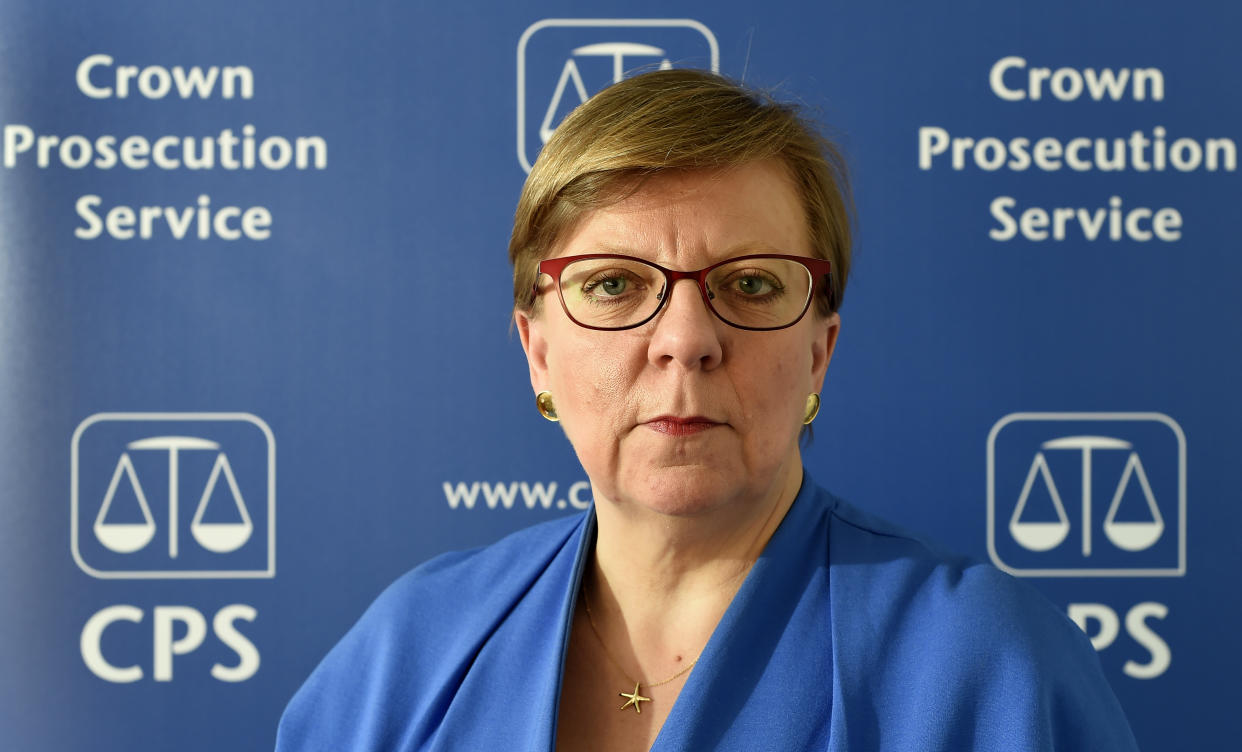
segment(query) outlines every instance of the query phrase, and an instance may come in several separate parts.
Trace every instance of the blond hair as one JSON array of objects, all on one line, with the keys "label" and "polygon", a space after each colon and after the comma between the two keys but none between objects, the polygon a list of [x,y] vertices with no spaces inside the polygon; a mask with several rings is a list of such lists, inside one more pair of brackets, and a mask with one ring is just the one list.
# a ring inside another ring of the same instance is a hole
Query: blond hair
[{"label": "blond hair", "polygon": [[801,199],[814,255],[832,262],[831,286],[820,294],[816,307],[823,316],[837,309],[841,303],[850,263],[849,187],[841,153],[792,108],[710,72],[680,69],[651,72],[628,78],[600,92],[568,115],[542,150],[525,183],[517,206],[508,255],[514,267],[514,308],[529,312],[537,299],[533,290],[539,262],[550,255],[560,235],[585,212],[620,199],[625,188],[636,189],[636,179],[666,170],[725,168],[773,158],[783,162]]}]

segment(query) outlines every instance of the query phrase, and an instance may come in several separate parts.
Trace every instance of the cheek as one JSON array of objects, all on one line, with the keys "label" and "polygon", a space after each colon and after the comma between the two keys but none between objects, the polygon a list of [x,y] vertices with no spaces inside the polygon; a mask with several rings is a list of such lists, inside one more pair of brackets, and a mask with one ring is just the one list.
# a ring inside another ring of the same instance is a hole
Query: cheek
[{"label": "cheek", "polygon": [[806,398],[810,391],[810,357],[798,357],[793,350],[784,349],[773,354],[763,367],[748,368],[744,377],[736,382],[740,396],[748,417],[756,427],[763,426],[765,438],[771,438],[770,431],[779,432],[800,420],[804,411]]},{"label": "cheek", "polygon": [[634,357],[624,335],[579,330],[591,336],[583,336],[576,332],[564,332],[567,336],[552,341],[549,347],[548,360],[554,398],[562,415],[564,427],[572,443],[577,437],[602,436],[614,433],[624,421],[634,397],[635,370]]}]

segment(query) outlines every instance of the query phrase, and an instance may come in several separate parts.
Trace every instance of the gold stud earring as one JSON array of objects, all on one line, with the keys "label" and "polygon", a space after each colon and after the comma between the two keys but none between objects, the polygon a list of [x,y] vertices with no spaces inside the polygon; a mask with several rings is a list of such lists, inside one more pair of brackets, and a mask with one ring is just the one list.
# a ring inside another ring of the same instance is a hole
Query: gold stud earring
[{"label": "gold stud earring", "polygon": [[821,402],[820,397],[818,393],[813,393],[807,396],[803,425],[808,425],[812,423],[816,417],[820,408]]},{"label": "gold stud earring", "polygon": [[537,410],[546,419],[553,422],[560,421],[550,392],[545,390],[538,393],[535,398]]}]

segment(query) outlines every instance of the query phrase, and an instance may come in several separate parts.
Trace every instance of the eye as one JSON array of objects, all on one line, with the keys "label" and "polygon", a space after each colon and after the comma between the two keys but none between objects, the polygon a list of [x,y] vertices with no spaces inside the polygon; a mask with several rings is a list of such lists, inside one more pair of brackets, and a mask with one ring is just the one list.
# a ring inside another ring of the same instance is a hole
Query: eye
[{"label": "eye", "polygon": [[607,295],[618,295],[624,292],[628,285],[628,280],[620,277],[610,277],[598,283],[598,287]]},{"label": "eye", "polygon": [[736,283],[738,291],[746,295],[760,295],[768,293],[773,289],[772,283],[768,280],[758,276],[748,275],[737,279]]},{"label": "eye", "polygon": [[780,294],[785,289],[779,278],[766,270],[758,269],[748,269],[746,270],[739,270],[731,274],[727,281],[726,289],[737,297],[746,298],[762,298]]},{"label": "eye", "polygon": [[643,280],[639,278],[631,271],[624,269],[605,269],[596,271],[581,284],[581,294],[584,299],[602,303],[632,298],[637,295],[641,295],[644,288]]}]

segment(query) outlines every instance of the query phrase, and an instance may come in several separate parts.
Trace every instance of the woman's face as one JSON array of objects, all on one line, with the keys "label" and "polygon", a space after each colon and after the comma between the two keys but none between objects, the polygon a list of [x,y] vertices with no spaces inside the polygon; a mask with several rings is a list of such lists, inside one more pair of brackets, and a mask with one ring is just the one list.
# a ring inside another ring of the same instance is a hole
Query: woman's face
[{"label": "woman's face", "polygon": [[[795,326],[775,331],[745,331],[726,325],[707,308],[693,280],[678,280],[659,315],[639,328],[617,331],[595,331],[578,326],[566,316],[549,278],[542,276],[542,304],[537,314],[516,314],[535,391],[550,390],[563,427],[591,481],[595,498],[676,515],[691,515],[729,504],[752,503],[784,488],[801,469],[797,443],[808,394],[820,391],[840,323],[836,315],[824,319],[813,307]],[[603,252],[640,257],[674,270],[693,270],[745,254],[772,253],[812,256],[804,212],[782,163],[764,160],[733,169],[662,173],[645,181],[636,193],[616,204],[588,213],[566,232],[552,255],[556,257]]]}]

